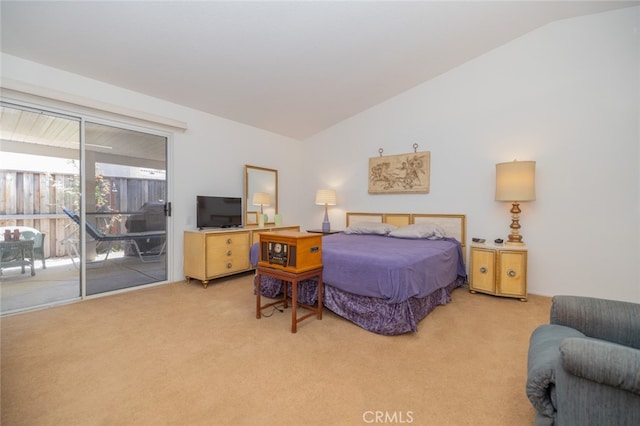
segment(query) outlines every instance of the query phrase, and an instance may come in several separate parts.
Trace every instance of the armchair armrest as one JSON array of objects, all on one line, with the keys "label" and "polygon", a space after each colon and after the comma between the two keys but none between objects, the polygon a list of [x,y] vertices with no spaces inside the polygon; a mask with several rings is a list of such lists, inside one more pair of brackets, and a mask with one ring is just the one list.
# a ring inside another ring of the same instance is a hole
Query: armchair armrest
[{"label": "armchair armrest", "polygon": [[604,299],[574,296],[555,296],[552,301],[550,320],[552,324],[562,325],[576,329],[588,336],[629,347],[640,349],[640,304]]},{"label": "armchair armrest", "polygon": [[562,366],[567,373],[598,383],[631,392],[640,396],[640,350],[594,339],[575,337],[564,338],[560,345],[561,361]]}]

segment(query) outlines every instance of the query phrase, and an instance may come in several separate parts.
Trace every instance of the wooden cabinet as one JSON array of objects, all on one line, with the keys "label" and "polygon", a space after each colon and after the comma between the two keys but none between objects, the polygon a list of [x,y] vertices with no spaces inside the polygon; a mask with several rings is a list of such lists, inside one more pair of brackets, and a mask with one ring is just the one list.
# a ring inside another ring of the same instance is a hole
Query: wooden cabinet
[{"label": "wooden cabinet", "polygon": [[260,233],[281,230],[299,231],[299,226],[281,226],[277,227],[252,228],[194,231],[184,231],[184,272],[188,283],[191,278],[201,280],[203,287],[207,288],[209,280],[251,270],[252,266],[249,259],[250,247],[254,242],[258,242]]},{"label": "wooden cabinet", "polygon": [[527,246],[500,246],[488,244],[471,244],[470,278],[469,289],[472,293],[479,292],[501,296],[519,298],[522,302],[527,300]]}]

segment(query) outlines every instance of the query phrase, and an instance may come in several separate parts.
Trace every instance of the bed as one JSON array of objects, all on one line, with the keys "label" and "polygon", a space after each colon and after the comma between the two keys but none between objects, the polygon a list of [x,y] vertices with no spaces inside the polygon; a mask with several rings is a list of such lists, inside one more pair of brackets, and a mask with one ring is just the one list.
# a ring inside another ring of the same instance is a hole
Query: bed
[{"label": "bed", "polygon": [[[324,286],[323,305],[338,315],[369,331],[384,335],[396,335],[417,331],[418,323],[439,305],[443,305],[451,301],[451,292],[465,283],[466,277],[465,266],[466,216],[458,214],[412,214],[358,213],[348,212],[346,218],[347,227],[345,232],[323,236],[322,250]],[[317,303],[317,282],[311,280],[298,288],[299,302],[307,304]],[[269,277],[262,277],[261,292],[264,297],[277,298],[282,292],[282,282]],[[257,265],[258,251],[255,245],[251,252],[252,263]]]}]

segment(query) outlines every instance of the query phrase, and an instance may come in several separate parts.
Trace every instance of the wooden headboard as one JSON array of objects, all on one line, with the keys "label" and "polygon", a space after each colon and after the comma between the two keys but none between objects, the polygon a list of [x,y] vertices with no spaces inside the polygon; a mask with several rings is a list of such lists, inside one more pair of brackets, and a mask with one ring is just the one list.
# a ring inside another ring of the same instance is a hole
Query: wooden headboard
[{"label": "wooden headboard", "polygon": [[360,222],[365,222],[388,223],[399,227],[411,224],[426,223],[434,223],[440,225],[445,231],[447,236],[455,238],[461,243],[463,249],[463,253],[466,253],[466,215],[462,214],[435,214],[413,213],[368,213],[346,212],[346,226]]}]

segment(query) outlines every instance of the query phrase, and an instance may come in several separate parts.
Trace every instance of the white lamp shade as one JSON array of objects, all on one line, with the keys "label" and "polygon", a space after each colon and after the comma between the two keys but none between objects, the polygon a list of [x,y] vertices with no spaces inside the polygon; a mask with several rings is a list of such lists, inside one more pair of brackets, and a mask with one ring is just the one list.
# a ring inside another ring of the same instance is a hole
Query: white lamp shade
[{"label": "white lamp shade", "polygon": [[253,205],[264,206],[269,206],[270,204],[270,195],[266,193],[259,192],[255,193],[254,192],[252,203]]},{"label": "white lamp shade", "polygon": [[535,161],[515,161],[496,164],[496,181],[495,200],[512,202],[517,201],[532,201],[536,199],[535,192]]},{"label": "white lamp shade", "polygon": [[336,205],[336,192],[331,189],[322,189],[317,191],[316,195],[315,204],[320,205]]}]

